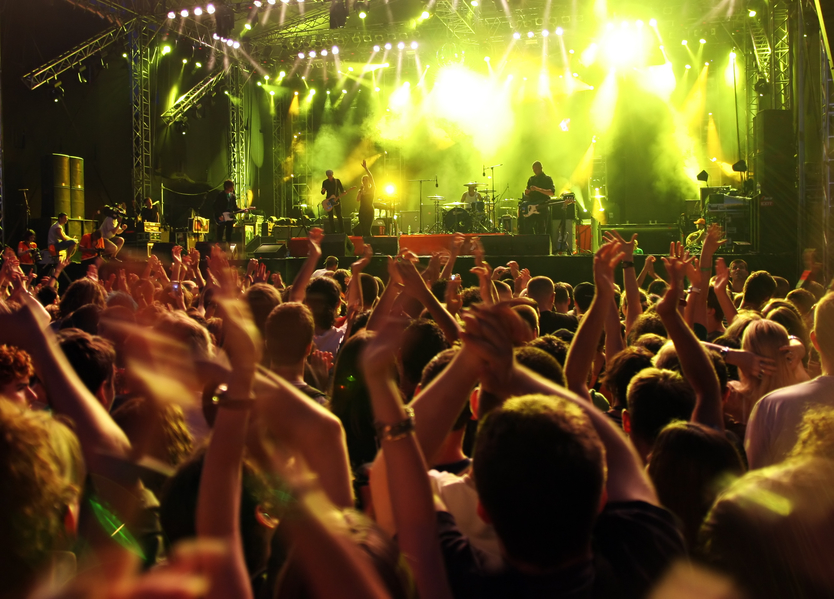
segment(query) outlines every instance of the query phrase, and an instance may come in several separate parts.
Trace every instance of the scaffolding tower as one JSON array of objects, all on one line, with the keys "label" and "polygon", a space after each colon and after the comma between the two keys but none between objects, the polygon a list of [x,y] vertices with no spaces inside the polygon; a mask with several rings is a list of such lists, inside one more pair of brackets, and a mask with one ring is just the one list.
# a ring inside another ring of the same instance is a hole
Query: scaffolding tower
[{"label": "scaffolding tower", "polygon": [[150,47],[151,31],[149,25],[143,18],[137,18],[131,23],[128,35],[130,79],[130,94],[131,98],[133,163],[132,168],[133,202],[135,206],[141,206],[145,197],[149,197],[151,193],[152,155],[152,128],[153,118],[151,114],[151,72]]}]

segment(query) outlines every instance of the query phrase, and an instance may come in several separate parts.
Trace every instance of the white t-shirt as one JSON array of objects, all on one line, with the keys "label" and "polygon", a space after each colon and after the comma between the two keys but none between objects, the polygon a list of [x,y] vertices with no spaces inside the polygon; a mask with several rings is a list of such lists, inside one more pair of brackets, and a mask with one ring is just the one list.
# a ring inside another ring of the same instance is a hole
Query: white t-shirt
[{"label": "white t-shirt", "polygon": [[347,319],[341,327],[333,327],[321,335],[315,335],[313,341],[316,349],[320,351],[331,352],[335,359],[346,332],[347,326]]},{"label": "white t-shirt", "polygon": [[47,245],[55,245],[64,239],[61,234],[63,231],[63,226],[57,222],[53,225],[52,225],[48,232]]},{"label": "white t-shirt", "polygon": [[100,229],[103,239],[110,239],[115,236],[115,232],[118,227],[118,222],[112,216],[107,216],[103,221]]},{"label": "white t-shirt", "polygon": [[480,195],[477,191],[473,194],[470,195],[468,191],[463,193],[461,201],[467,203],[471,207],[473,203],[482,199]]},{"label": "white t-shirt", "polygon": [[766,467],[783,461],[797,441],[799,426],[805,413],[813,407],[834,407],[834,376],[820,376],[812,380],[776,390],[762,398],[753,408],[747,427],[745,437],[745,448],[751,470]]}]

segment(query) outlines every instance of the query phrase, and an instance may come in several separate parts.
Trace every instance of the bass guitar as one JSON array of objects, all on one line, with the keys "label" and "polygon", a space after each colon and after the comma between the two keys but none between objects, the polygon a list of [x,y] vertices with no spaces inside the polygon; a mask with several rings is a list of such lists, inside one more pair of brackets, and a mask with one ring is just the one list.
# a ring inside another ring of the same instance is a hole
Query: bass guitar
[{"label": "bass guitar", "polygon": [[234,222],[236,215],[256,210],[256,206],[251,206],[251,207],[240,209],[233,211],[227,211],[220,214],[216,219],[216,224],[221,224],[225,222]]},{"label": "bass guitar", "polygon": [[335,206],[339,204],[342,197],[346,195],[350,192],[359,186],[353,186],[342,193],[338,195],[332,195],[322,201],[322,206],[327,213],[331,212]]},{"label": "bass guitar", "polygon": [[539,207],[546,206],[562,205],[563,204],[567,205],[576,203],[575,197],[565,197],[565,199],[561,200],[544,202],[539,204],[529,204],[526,208],[527,212],[522,216],[529,217],[533,215],[540,214]]}]

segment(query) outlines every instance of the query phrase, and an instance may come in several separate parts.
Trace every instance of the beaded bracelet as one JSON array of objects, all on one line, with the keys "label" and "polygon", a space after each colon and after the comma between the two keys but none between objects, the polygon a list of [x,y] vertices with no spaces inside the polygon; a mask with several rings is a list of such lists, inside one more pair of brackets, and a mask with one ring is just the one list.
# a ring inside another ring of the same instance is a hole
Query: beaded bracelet
[{"label": "beaded bracelet", "polygon": [[375,426],[378,438],[382,441],[395,441],[404,438],[409,434],[415,430],[414,419],[414,410],[409,406],[403,406],[407,415],[406,419],[392,425],[388,425],[377,422]]}]

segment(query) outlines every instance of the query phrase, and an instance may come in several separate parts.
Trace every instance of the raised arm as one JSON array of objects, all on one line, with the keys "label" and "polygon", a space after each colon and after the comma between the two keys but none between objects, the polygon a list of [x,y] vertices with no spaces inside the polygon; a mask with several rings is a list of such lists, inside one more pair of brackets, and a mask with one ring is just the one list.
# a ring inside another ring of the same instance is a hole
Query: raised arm
[{"label": "raised arm", "polygon": [[621,244],[623,255],[622,261],[623,269],[624,287],[627,303],[627,309],[625,317],[626,329],[627,336],[635,323],[642,313],[642,305],[640,301],[639,291],[639,287],[634,267],[633,257],[636,244],[637,234],[633,234],[629,242],[625,242],[618,232],[612,231],[605,234],[608,241],[617,241]]},{"label": "raised arm", "polygon": [[306,294],[306,288],[322,254],[321,245],[321,241],[323,238],[323,230],[319,228],[312,228],[308,234],[308,256],[295,278],[290,293],[288,301],[303,302]]},{"label": "raised arm", "polygon": [[450,250],[450,256],[444,267],[440,277],[448,281],[453,273],[455,264],[465,241],[465,236],[460,233],[455,233],[452,242]]},{"label": "raised arm", "polygon": [[398,258],[398,269],[405,288],[405,292],[421,303],[429,312],[437,324],[443,331],[446,338],[451,343],[458,339],[460,332],[460,326],[456,319],[449,313],[431,292],[426,283],[418,272],[409,252]]},{"label": "raised arm", "polygon": [[682,373],[696,393],[696,403],[691,420],[723,431],[723,414],[719,382],[711,361],[707,353],[691,329],[687,326],[678,309],[678,303],[687,262],[694,260],[671,257],[663,260],[670,278],[669,287],[664,297],[657,305],[657,311],[662,320],[670,339],[674,342],[675,348],[680,362]]},{"label": "raised arm", "polygon": [[581,321],[568,352],[564,369],[569,389],[590,402],[591,398],[587,383],[588,377],[602,332],[607,313],[614,302],[614,269],[624,254],[620,251],[621,243],[615,239],[611,239],[598,249],[594,261],[595,295],[587,312]]},{"label": "raised arm", "polygon": [[371,187],[375,189],[375,181],[373,176],[367,165],[367,161],[363,160],[362,162],[362,166],[366,173],[369,177],[370,179]]},{"label": "raised arm", "polygon": [[357,305],[360,310],[364,307],[364,302],[362,293],[361,276],[364,269],[370,262],[373,252],[371,244],[365,244],[363,256],[360,260],[354,261],[351,265],[351,279],[348,286],[347,297],[347,303],[348,307]]},{"label": "raised arm", "polygon": [[716,271],[716,276],[714,284],[714,289],[718,302],[721,307],[728,324],[731,324],[737,316],[738,312],[728,292],[729,271],[723,258],[719,257],[716,261],[715,267]]}]

